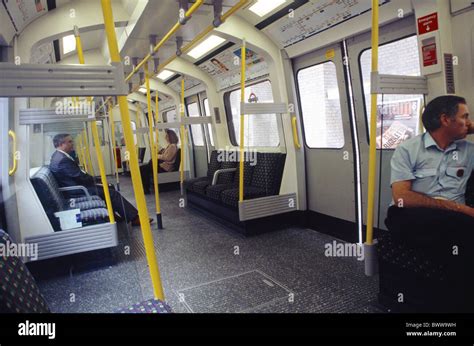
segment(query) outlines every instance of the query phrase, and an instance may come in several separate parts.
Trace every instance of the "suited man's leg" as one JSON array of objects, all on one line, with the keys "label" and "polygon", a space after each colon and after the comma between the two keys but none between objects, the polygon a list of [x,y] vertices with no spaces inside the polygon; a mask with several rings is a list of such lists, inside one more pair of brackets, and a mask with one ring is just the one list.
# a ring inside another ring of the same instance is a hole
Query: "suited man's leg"
[{"label": "suited man's leg", "polygon": [[[136,208],[126,199],[118,192],[114,189],[109,189],[109,192],[111,200],[113,210],[117,213],[124,217],[129,221],[134,220],[138,216],[138,212]],[[97,195],[105,201],[105,197],[102,186],[96,186]]]}]

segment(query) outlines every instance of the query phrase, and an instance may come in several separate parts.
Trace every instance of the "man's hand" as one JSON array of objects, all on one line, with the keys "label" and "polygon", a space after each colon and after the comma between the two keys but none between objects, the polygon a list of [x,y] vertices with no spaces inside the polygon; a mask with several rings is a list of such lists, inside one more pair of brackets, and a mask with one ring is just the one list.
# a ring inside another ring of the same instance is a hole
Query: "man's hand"
[{"label": "man's hand", "polygon": [[466,205],[467,206],[463,206],[462,211],[463,213],[472,217],[474,217],[474,208],[470,207]]}]

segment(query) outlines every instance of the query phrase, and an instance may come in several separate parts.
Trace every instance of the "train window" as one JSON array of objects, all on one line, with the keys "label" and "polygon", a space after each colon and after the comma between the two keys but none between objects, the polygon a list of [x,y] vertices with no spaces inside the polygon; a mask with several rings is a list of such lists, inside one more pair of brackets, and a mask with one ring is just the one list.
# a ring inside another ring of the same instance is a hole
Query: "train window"
[{"label": "train window", "polygon": [[[201,125],[191,125],[191,131],[192,135],[193,143],[196,146],[204,146],[204,138],[203,134],[202,127]],[[198,117],[200,116],[199,109],[197,102],[193,102],[193,103],[187,105],[188,113],[189,117]]]},{"label": "train window", "polygon": [[[423,95],[383,95],[379,95],[377,102],[377,148],[390,149],[395,149],[402,142],[417,135],[421,131],[420,126],[420,111],[423,101]],[[421,76],[417,38],[415,35],[383,45],[379,47],[379,73],[386,74],[414,76]],[[370,132],[370,115],[371,105],[370,84],[371,62],[371,48],[361,53],[360,62],[363,82],[363,86],[368,127]]]},{"label": "train window", "polygon": [[[263,114],[261,115],[245,115],[244,140],[245,146],[250,146],[254,147],[261,146],[279,146],[278,123],[274,114]],[[233,133],[229,125],[230,137],[233,145],[240,145],[240,113],[241,91],[238,89],[228,93],[228,99],[226,96],[227,110],[230,106],[231,114],[227,112],[227,117],[232,117],[228,123],[232,123]],[[245,97],[246,103],[251,97],[262,103],[268,103],[273,102],[273,95],[270,81],[264,81],[253,85],[250,85],[245,88]]]},{"label": "train window", "polygon": [[342,117],[337,77],[336,72],[336,67],[333,62],[329,61],[320,64],[305,68],[299,71],[297,76],[302,110],[303,123],[305,135],[306,145],[311,148],[342,148],[344,145],[344,138]]},{"label": "train window", "polygon": [[[135,121],[131,121],[131,123],[132,131],[136,131],[137,130],[137,126]],[[137,137],[136,132],[133,134],[134,140],[135,145],[137,145]]]},{"label": "train window", "polygon": [[[178,114],[177,113],[175,108],[172,109],[165,112],[164,111],[163,117],[164,121],[170,123],[175,122],[179,122]],[[178,140],[178,144],[180,144],[180,139],[181,141],[179,128],[171,128],[178,136],[179,142]]]},{"label": "train window", "polygon": [[[208,98],[205,98],[203,102],[204,104],[204,108],[205,116],[211,116]],[[208,124],[208,129],[211,145],[212,146],[214,146],[214,142],[212,130],[212,125],[210,124]]]}]

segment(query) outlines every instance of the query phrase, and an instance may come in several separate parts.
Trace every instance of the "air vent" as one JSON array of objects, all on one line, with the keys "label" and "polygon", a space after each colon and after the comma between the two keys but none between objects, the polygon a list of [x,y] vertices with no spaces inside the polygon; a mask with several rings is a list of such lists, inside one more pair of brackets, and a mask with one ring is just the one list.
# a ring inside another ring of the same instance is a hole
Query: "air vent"
[{"label": "air vent", "polygon": [[445,73],[446,87],[446,92],[449,94],[455,94],[454,70],[453,65],[453,55],[451,54],[444,54]]}]

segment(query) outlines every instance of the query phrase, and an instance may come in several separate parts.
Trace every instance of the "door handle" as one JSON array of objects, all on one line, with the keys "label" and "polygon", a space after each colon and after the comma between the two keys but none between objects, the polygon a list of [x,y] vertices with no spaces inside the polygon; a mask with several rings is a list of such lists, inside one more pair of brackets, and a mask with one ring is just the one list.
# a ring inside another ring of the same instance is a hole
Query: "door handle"
[{"label": "door handle", "polygon": [[12,139],[13,147],[13,154],[12,156],[13,166],[9,171],[9,176],[10,176],[14,175],[17,170],[17,150],[16,135],[14,131],[9,129],[8,134]]},{"label": "door handle", "polygon": [[295,115],[294,117],[293,115],[292,120],[293,135],[294,143],[296,148],[299,149],[301,148],[301,146],[299,142],[297,127],[297,119]]}]

